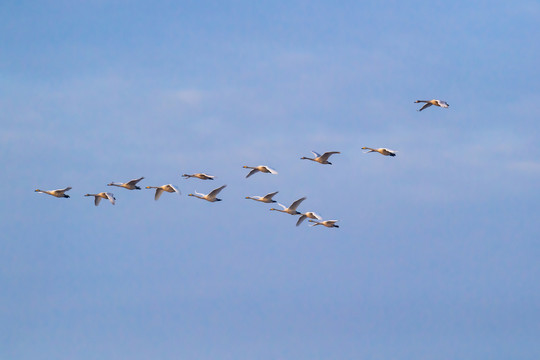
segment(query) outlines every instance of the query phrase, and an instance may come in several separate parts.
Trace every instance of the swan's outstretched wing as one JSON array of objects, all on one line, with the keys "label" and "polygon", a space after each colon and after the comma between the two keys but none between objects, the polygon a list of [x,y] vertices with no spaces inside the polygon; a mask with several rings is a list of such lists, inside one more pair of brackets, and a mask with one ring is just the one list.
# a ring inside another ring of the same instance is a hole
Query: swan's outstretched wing
[{"label": "swan's outstretched wing", "polygon": [[98,206],[101,200],[101,197],[99,196],[94,196],[95,198],[95,202],[94,200],[95,206]]},{"label": "swan's outstretched wing", "polygon": [[215,176],[206,174],[205,173],[201,173],[201,176],[209,180],[214,180]]},{"label": "swan's outstretched wing", "polygon": [[265,195],[262,199],[265,200],[272,200],[273,196],[274,196],[280,191],[275,191],[277,192],[270,193]]},{"label": "swan's outstretched wing", "polygon": [[316,219],[321,220],[322,220],[322,217],[319,215],[313,212],[311,212],[311,216],[312,214]]},{"label": "swan's outstretched wing", "polygon": [[279,173],[275,170],[267,166],[263,166],[272,174],[277,174]]},{"label": "swan's outstretched wing", "polygon": [[312,150],[311,152],[314,154],[315,158],[322,156],[318,153]]},{"label": "swan's outstretched wing", "polygon": [[126,185],[130,186],[135,185],[143,179],[145,178],[143,177],[137,179],[133,179],[126,183]]},{"label": "swan's outstretched wing", "polygon": [[329,152],[325,152],[321,157],[321,161],[327,161],[330,156],[334,154],[340,154],[340,152],[336,151],[333,151]]},{"label": "swan's outstretched wing", "polygon": [[427,103],[423,105],[418,111],[421,111],[433,105],[431,103]]},{"label": "swan's outstretched wing", "polygon": [[286,206],[278,202],[277,204],[283,208],[283,210],[286,210],[288,208]]},{"label": "swan's outstretched wing", "polygon": [[246,178],[248,178],[254,174],[260,171],[257,169],[252,169],[246,176]]},{"label": "swan's outstretched wing", "polygon": [[440,107],[446,108],[450,106],[449,105],[447,102],[439,100],[437,100],[438,103]]},{"label": "swan's outstretched wing", "polygon": [[164,190],[162,188],[158,187],[156,188],[155,197],[155,201],[157,201],[161,196]]},{"label": "swan's outstretched wing", "polygon": [[70,186],[67,187],[63,189],[58,189],[53,191],[61,192],[64,193],[62,192],[66,192],[72,189],[72,187],[68,187]]},{"label": "swan's outstretched wing", "polygon": [[302,197],[304,198],[301,198],[292,203],[292,205],[288,208],[291,210],[296,210],[299,205],[306,199],[306,197]]},{"label": "swan's outstretched wing", "polygon": [[[113,194],[108,192],[106,193],[105,194],[110,202],[113,204],[111,205],[115,205],[115,200],[117,199],[115,199]],[[100,197],[99,199],[101,199]]]},{"label": "swan's outstretched wing", "polygon": [[181,194],[180,190],[176,188],[176,187],[171,184],[168,184],[169,187],[173,189],[173,191],[179,194],[180,196]]},{"label": "swan's outstretched wing", "polygon": [[208,195],[208,197],[212,198],[213,197],[217,196],[227,185],[224,185],[211,191]]},{"label": "swan's outstretched wing", "polygon": [[299,218],[296,224],[296,226],[298,226],[308,217],[304,214],[302,214]]}]

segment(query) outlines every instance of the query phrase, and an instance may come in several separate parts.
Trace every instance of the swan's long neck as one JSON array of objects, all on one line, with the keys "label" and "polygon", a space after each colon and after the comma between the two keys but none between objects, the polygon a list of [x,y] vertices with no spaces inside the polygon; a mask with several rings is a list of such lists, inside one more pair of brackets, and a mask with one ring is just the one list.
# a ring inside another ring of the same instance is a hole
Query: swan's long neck
[{"label": "swan's long neck", "polygon": [[115,183],[111,183],[109,184],[108,185],[108,186],[112,186],[123,187],[123,184]]},{"label": "swan's long neck", "polygon": [[316,161],[314,158],[304,157],[300,158],[302,159],[306,159],[309,160]]}]

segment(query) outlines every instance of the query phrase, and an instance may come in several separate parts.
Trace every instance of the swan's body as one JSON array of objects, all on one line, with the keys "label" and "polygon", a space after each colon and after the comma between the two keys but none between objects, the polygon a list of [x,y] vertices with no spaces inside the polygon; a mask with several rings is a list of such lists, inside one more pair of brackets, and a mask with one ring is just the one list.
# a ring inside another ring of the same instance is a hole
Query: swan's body
[{"label": "swan's body", "polygon": [[339,154],[341,153],[337,151],[325,152],[325,153],[321,155],[314,151],[310,151],[314,154],[315,158],[302,157],[301,159],[305,159],[310,160],[323,164],[327,164],[332,165],[332,163],[328,161],[328,159],[331,155],[335,154]]},{"label": "swan's body", "polygon": [[111,186],[115,186],[124,188],[130,190],[140,190],[142,189],[138,186],[136,184],[143,179],[145,178],[143,177],[140,178],[131,180],[129,182],[123,183],[116,183],[112,182],[106,185]]},{"label": "swan's body", "polygon": [[293,215],[299,215],[303,214],[301,213],[296,210],[299,205],[306,199],[306,196],[295,201],[288,207],[285,206],[279,203],[277,204],[283,208],[283,210],[272,208],[270,210],[278,211],[286,213]]},{"label": "swan's body", "polygon": [[362,147],[362,149],[367,150],[369,150],[364,153],[377,152],[386,156],[396,156],[396,151],[385,148],[381,148],[375,149],[367,147]]},{"label": "swan's body", "polygon": [[426,103],[417,111],[421,111],[433,105],[444,108],[448,108],[449,106],[449,104],[444,101],[443,101],[435,99],[431,100],[416,100],[415,103]]},{"label": "swan's body", "polygon": [[307,218],[311,219],[322,220],[322,217],[321,217],[317,214],[313,212],[305,212],[307,213],[303,213],[299,218],[296,224],[296,226],[298,226]]},{"label": "swan's body", "polygon": [[243,168],[253,169],[248,173],[249,174],[245,177],[248,178],[252,175],[258,172],[269,173],[274,174],[278,174],[278,172],[271,168],[270,167],[261,165],[261,166],[252,167],[248,166],[243,166]]},{"label": "swan's body", "polygon": [[63,189],[49,190],[44,190],[36,189],[35,192],[38,192],[47,194],[55,197],[62,198],[70,198],[70,196],[64,193],[72,189],[72,187],[67,187]]},{"label": "swan's body", "polygon": [[331,220],[319,221],[309,220],[309,222],[313,222],[314,224],[310,226],[313,226],[322,225],[329,228],[334,227],[339,228],[339,226],[334,224],[339,220]]},{"label": "swan's body", "polygon": [[170,184],[166,184],[168,185],[158,186],[160,187],[148,186],[145,188],[150,189],[156,189],[155,196],[155,200],[157,201],[165,190],[165,192],[173,193],[175,192],[179,194],[180,196],[181,192],[172,185]]},{"label": "swan's body", "polygon": [[208,194],[205,194],[207,195],[201,193],[195,192],[195,194],[188,194],[188,196],[192,196],[211,202],[222,201],[222,199],[218,199],[216,196],[220,193],[219,192],[223,190],[227,185],[224,185],[220,187],[213,190]]},{"label": "swan's body", "polygon": [[83,196],[94,196],[95,198],[94,202],[96,207],[97,206],[98,206],[102,198],[103,199],[108,199],[114,206],[115,204],[115,199],[113,194],[108,192],[100,192],[102,193],[94,194],[86,194]]},{"label": "swan's body", "polygon": [[251,196],[246,197],[246,199],[250,199],[261,202],[266,203],[276,203],[276,201],[272,199],[278,192],[277,190],[276,192],[270,193],[262,197],[261,196],[257,196],[249,197]]},{"label": "swan's body", "polygon": [[198,173],[194,174],[184,174],[181,176],[187,179],[193,177],[203,180],[214,180],[214,176],[202,173]]}]

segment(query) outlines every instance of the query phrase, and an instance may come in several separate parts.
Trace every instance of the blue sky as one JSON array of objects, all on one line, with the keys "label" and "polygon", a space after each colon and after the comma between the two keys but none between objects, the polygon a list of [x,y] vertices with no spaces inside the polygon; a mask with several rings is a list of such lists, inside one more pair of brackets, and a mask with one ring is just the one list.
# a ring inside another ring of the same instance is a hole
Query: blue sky
[{"label": "blue sky", "polygon": [[[499,2],[324,2],[174,1],[154,3],[138,1],[30,2],[4,3],[0,15],[0,115],[0,159],[4,165],[3,186],[8,192],[0,208],[3,235],[0,244],[0,358],[5,359],[379,359],[538,359],[540,314],[538,201],[540,176],[538,67],[540,6],[537,1]],[[269,211],[270,206],[243,198],[279,190],[275,200],[287,204],[306,195],[300,211],[315,211],[327,219],[339,219],[339,229],[295,225],[296,217]],[[183,193],[181,197],[165,194],[155,203],[152,192],[112,188],[118,204],[103,202],[97,207],[83,194],[111,190],[106,183],[145,176],[140,186],[174,183]],[[328,167],[299,159],[311,151],[341,151]],[[225,183],[220,203],[209,203],[185,196],[193,190],[206,193]],[[246,180],[243,165],[269,165],[280,172],[277,176],[258,174]],[[420,113],[414,99],[446,99],[450,109],[430,108]],[[69,200],[34,193],[35,188],[54,189],[72,185]],[[361,146],[397,149],[396,158],[362,153]],[[181,173],[206,172],[217,176],[215,181],[184,180]]]}]

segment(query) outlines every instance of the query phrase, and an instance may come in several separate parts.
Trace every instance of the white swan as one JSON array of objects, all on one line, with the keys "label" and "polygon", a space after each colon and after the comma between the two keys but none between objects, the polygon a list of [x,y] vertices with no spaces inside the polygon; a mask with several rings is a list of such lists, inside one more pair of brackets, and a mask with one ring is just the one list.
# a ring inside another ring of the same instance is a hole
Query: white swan
[{"label": "white swan", "polygon": [[319,221],[309,220],[309,222],[313,222],[314,224],[310,226],[313,226],[322,225],[329,228],[334,227],[339,228],[339,226],[334,224],[339,220],[331,220]]},{"label": "white swan", "polygon": [[261,196],[257,196],[249,197],[251,196],[244,197],[247,199],[251,199],[257,201],[259,201],[265,203],[275,203],[276,201],[272,199],[278,192],[277,190],[276,192],[270,193],[262,197]]},{"label": "white swan", "polygon": [[142,189],[138,186],[136,186],[137,183],[143,179],[145,178],[143,177],[140,178],[131,180],[129,182],[123,183],[116,183],[112,182],[106,185],[109,186],[115,186],[120,187],[131,190],[140,190]]},{"label": "white swan", "polygon": [[49,190],[44,190],[36,189],[35,192],[45,193],[46,194],[51,195],[55,197],[62,198],[70,198],[70,196],[64,193],[72,189],[72,187],[67,187],[63,189]]},{"label": "white swan", "polygon": [[313,219],[322,220],[322,217],[321,217],[317,214],[313,212],[305,212],[307,213],[303,213],[299,218],[296,224],[296,226],[298,226],[307,218]]},{"label": "white swan", "polygon": [[193,177],[203,180],[214,180],[215,176],[210,175],[203,173],[198,173],[194,174],[184,174],[181,176],[187,179]]},{"label": "white swan", "polygon": [[97,206],[98,206],[102,198],[103,199],[108,199],[114,206],[115,204],[115,199],[113,194],[108,192],[100,192],[102,193],[94,194],[86,194],[83,196],[94,196],[95,198],[94,202],[96,207]]},{"label": "white swan", "polygon": [[448,108],[449,106],[449,104],[447,102],[435,99],[431,100],[416,100],[415,103],[426,103],[417,111],[421,111],[433,105],[438,106],[444,108]]},{"label": "white swan", "polygon": [[224,185],[220,187],[213,190],[208,194],[204,195],[206,194],[199,193],[195,191],[195,194],[188,194],[188,196],[193,196],[211,202],[222,201],[222,199],[218,199],[216,196],[220,193],[219,192],[223,190],[227,185]]},{"label": "white swan", "polygon": [[248,178],[252,175],[258,172],[269,173],[274,174],[278,174],[278,172],[271,168],[270,167],[261,165],[261,166],[252,167],[248,166],[243,166],[243,168],[253,169],[248,173],[249,174],[245,177]]},{"label": "white swan", "polygon": [[315,155],[315,158],[303,157],[300,159],[305,159],[310,160],[323,164],[327,164],[332,165],[332,163],[328,161],[328,159],[331,155],[335,154],[339,154],[341,153],[337,151],[325,152],[325,153],[321,155],[314,151],[310,151]]},{"label": "white swan", "polygon": [[386,156],[396,156],[396,151],[385,148],[381,148],[375,149],[367,147],[362,147],[362,149],[366,149],[369,150],[364,153],[377,152]]},{"label": "white swan", "polygon": [[296,210],[299,205],[306,199],[306,196],[295,201],[288,207],[285,206],[279,203],[277,204],[283,208],[283,210],[272,208],[270,210],[278,211],[286,213],[293,215],[298,215],[303,214]]},{"label": "white swan", "polygon": [[179,195],[182,193],[171,184],[168,184],[166,185],[156,187],[152,186],[148,186],[145,188],[150,189],[156,189],[155,196],[155,200],[157,201],[165,190],[165,192],[173,193],[175,192],[179,194]]}]

